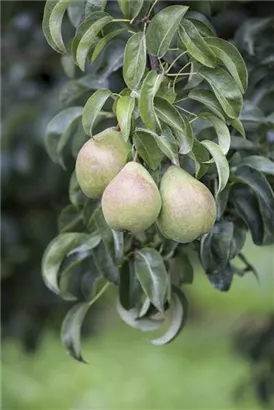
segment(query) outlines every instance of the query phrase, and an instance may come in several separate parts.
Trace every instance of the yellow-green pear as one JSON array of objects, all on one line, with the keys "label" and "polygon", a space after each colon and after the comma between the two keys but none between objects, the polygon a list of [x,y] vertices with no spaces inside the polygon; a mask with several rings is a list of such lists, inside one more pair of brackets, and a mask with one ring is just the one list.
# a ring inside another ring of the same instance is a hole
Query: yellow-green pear
[{"label": "yellow-green pear", "polygon": [[135,233],[148,229],[154,222],[159,214],[161,207],[161,199],[159,191],[153,179],[146,169],[140,164],[136,162],[128,162],[114,179],[110,183],[105,190],[102,197],[102,210],[106,221],[111,228],[118,231],[128,230]]},{"label": "yellow-green pear", "polygon": [[180,243],[187,243],[196,239],[201,235],[210,231],[215,223],[216,217],[216,206],[215,201],[211,193],[206,186],[182,169],[176,166],[171,166],[165,173],[162,179],[160,187],[160,192],[162,199],[162,207],[161,212],[157,221],[160,230],[164,236]]},{"label": "yellow-green pear", "polygon": [[90,198],[98,198],[102,195],[104,190],[109,183],[120,171],[126,163],[128,155],[130,151],[130,145],[125,142],[120,132],[113,127],[103,131],[87,141],[79,151],[76,161],[76,174],[78,182],[83,192]]}]

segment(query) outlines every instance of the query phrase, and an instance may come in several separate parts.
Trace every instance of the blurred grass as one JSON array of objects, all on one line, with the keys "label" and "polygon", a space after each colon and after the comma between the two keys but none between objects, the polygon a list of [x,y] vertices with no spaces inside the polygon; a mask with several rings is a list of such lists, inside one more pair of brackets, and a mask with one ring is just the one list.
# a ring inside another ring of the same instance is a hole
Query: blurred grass
[{"label": "blurred grass", "polygon": [[3,355],[2,364],[2,391],[3,409],[8,410],[38,409],[49,410],[103,409],[107,410],[198,409],[217,409],[260,409],[252,394],[245,396],[244,401],[237,404],[233,398],[236,386],[248,376],[249,364],[233,353],[231,337],[245,317],[265,314],[273,309],[273,247],[257,248],[249,242],[246,249],[246,254],[258,270],[261,282],[259,287],[253,275],[249,274],[243,278],[235,278],[231,291],[226,294],[220,294],[212,288],[204,275],[198,271],[193,286],[186,287],[191,306],[194,306],[194,318],[188,324],[180,336],[170,345],[162,347],[154,347],[148,343],[150,335],[141,333],[129,328],[118,319],[109,299],[106,300],[107,307],[106,312],[102,317],[102,329],[99,335],[87,339],[83,344],[84,356],[90,365],[84,365],[74,361],[67,356],[58,338],[48,331],[39,350],[34,356],[25,356],[17,342],[10,341],[2,346]]}]

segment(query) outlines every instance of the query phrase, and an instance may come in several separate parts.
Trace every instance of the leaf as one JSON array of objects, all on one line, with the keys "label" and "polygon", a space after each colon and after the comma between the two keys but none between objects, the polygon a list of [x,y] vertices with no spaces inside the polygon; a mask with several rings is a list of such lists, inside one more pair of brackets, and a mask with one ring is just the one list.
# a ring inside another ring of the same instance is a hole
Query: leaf
[{"label": "leaf", "polygon": [[63,209],[58,218],[58,229],[60,233],[81,231],[83,229],[82,218],[82,213],[73,205],[69,205]]},{"label": "leaf", "polygon": [[247,89],[248,83],[248,74],[246,66],[244,60],[242,56],[236,47],[230,43],[220,38],[215,37],[211,37],[206,39],[207,44],[211,47],[216,56],[223,64],[227,69],[235,80],[239,87],[243,94]]},{"label": "leaf", "polygon": [[168,49],[174,36],[177,31],[181,21],[189,7],[177,5],[173,5],[163,9],[154,16],[151,21],[148,27],[146,34],[148,52],[154,56],[156,56],[160,58],[164,56]]},{"label": "leaf", "polygon": [[73,78],[75,77],[76,67],[72,58],[70,55],[62,55],[61,57],[61,61],[62,67],[65,73],[69,78]]},{"label": "leaf", "polygon": [[82,121],[83,127],[87,135],[92,136],[92,131],[93,125],[102,108],[106,101],[112,94],[110,90],[106,89],[100,89],[93,93],[86,103],[83,110]]},{"label": "leaf", "polygon": [[135,106],[135,99],[132,97],[126,95],[124,96],[120,96],[118,99],[116,106],[116,114],[123,138],[127,141],[128,141],[130,134],[132,117]]},{"label": "leaf", "polygon": [[131,20],[131,23],[137,17],[143,6],[144,0],[133,0],[135,1],[129,0],[118,0],[118,3],[121,10],[125,18]]},{"label": "leaf", "polygon": [[141,89],[139,99],[139,106],[140,116],[143,122],[146,126],[148,128],[155,132],[161,129],[159,121],[155,113],[154,106],[154,98],[159,88],[162,81],[163,77],[162,75],[158,74],[154,71],[149,71],[144,80]]},{"label": "leaf", "polygon": [[117,266],[120,266],[123,261],[124,257],[124,233],[113,230],[111,230],[113,236],[114,244],[114,253],[115,261]]},{"label": "leaf", "polygon": [[170,103],[166,100],[157,96],[154,103],[155,105],[155,111],[159,118],[172,128],[176,132],[176,136],[179,140],[180,144],[180,152],[185,154],[191,151],[193,144],[193,134],[191,126],[186,116],[180,114],[176,108]]},{"label": "leaf", "polygon": [[182,292],[178,289],[173,288],[172,297],[171,295],[170,312],[171,318],[168,330],[162,337],[152,340],[151,342],[153,345],[160,346],[171,342],[178,334],[181,330],[186,321],[188,308],[188,304],[187,300]]},{"label": "leaf", "polygon": [[205,66],[215,68],[217,61],[215,55],[207,44],[207,40],[208,39],[204,40],[199,31],[193,23],[187,19],[184,19],[181,23],[179,29],[179,36],[181,41],[182,41],[188,52],[194,59],[198,61]]},{"label": "leaf", "polygon": [[219,146],[225,156],[228,152],[230,147],[231,139],[229,130],[225,122],[220,119],[216,116],[210,113],[207,112],[203,112],[199,114],[199,117],[207,119],[212,122],[214,128],[218,137],[218,142]]},{"label": "leaf", "polygon": [[137,151],[140,156],[147,164],[152,170],[156,170],[160,166],[162,158],[161,150],[159,148],[155,140],[150,133],[145,130],[141,129],[137,129],[133,137],[133,143]]},{"label": "leaf", "polygon": [[85,15],[87,16],[92,13],[99,11],[104,11],[105,9],[107,4],[107,0],[86,0]]},{"label": "leaf", "polygon": [[236,211],[239,216],[245,223],[251,232],[253,243],[259,246],[263,244],[264,234],[264,226],[259,206],[258,201],[254,194],[244,185],[236,184],[231,191],[231,199],[235,207]]},{"label": "leaf", "polygon": [[63,42],[61,33],[61,29],[63,17],[66,10],[68,6],[69,2],[68,0],[47,0],[45,5],[43,18],[42,25],[44,35],[49,45],[56,51],[60,53],[66,52]]},{"label": "leaf", "polygon": [[170,269],[170,273],[172,284],[173,284],[179,287],[183,284],[191,284],[193,283],[193,279],[194,273],[192,265],[186,253],[180,252],[176,254],[174,258],[170,259],[169,263]]},{"label": "leaf", "polygon": [[229,290],[231,286],[233,278],[233,270],[229,262],[224,268],[224,269],[214,273],[208,273],[207,276],[209,279],[214,288],[220,291],[225,292]]},{"label": "leaf", "polygon": [[85,64],[88,53],[91,46],[96,43],[96,37],[99,33],[107,24],[111,22],[112,18],[110,15],[105,15],[105,16],[92,23],[88,29],[85,32],[80,40],[79,40],[76,52],[76,61],[78,65],[82,71],[85,71]]},{"label": "leaf", "polygon": [[242,109],[243,99],[240,89],[235,81],[227,71],[220,67],[213,69],[205,67],[202,67],[198,73],[208,82],[212,89],[215,95],[228,117],[233,118],[237,118],[240,114]]},{"label": "leaf", "polygon": [[217,116],[222,120],[225,121],[225,115],[223,110],[219,102],[216,98],[213,92],[209,90],[199,89],[195,89],[190,92],[188,96],[189,98],[197,101],[203,104],[208,108]]},{"label": "leaf", "polygon": [[149,248],[143,248],[135,253],[135,262],[134,260],[135,271],[144,292],[153,304],[159,311],[163,311],[165,299],[166,294],[168,285],[168,277],[163,260],[161,256],[155,249]]},{"label": "leaf", "polygon": [[171,103],[174,103],[176,99],[176,94],[173,90],[171,83],[167,78],[164,78],[162,82],[156,95],[158,97],[165,99]]},{"label": "leaf", "polygon": [[258,152],[259,146],[258,144],[255,144],[251,141],[247,139],[243,139],[242,137],[232,136],[231,139],[231,149],[233,149],[237,151],[240,150],[244,150]]},{"label": "leaf", "polygon": [[71,176],[69,186],[69,197],[70,201],[74,206],[78,208],[84,205],[85,201],[86,201],[86,197],[81,189],[77,180],[77,179],[75,171],[74,171]]},{"label": "leaf", "polygon": [[[188,17],[188,21],[190,21],[198,30],[202,36],[207,37],[215,36],[216,34],[214,28],[209,24],[211,23],[206,22],[203,20]],[[207,41],[207,39],[204,40]]]},{"label": "leaf", "polygon": [[92,232],[95,229],[94,214],[98,209],[101,205],[100,200],[97,200],[87,199],[87,197],[83,208],[83,219],[84,223],[86,226],[87,230]]},{"label": "leaf", "polygon": [[213,142],[208,140],[203,140],[205,141],[201,141],[201,144],[206,147],[212,156],[217,168],[218,176],[219,180],[218,189],[216,193],[216,195],[220,192],[226,187],[229,177],[230,172],[229,167],[227,160],[225,156],[218,145]]},{"label": "leaf", "polygon": [[274,177],[274,162],[269,159],[268,158],[257,155],[250,155],[252,156],[247,156],[241,159],[241,165],[246,165],[259,171],[266,174],[273,175]]},{"label": "leaf", "polygon": [[146,66],[146,42],[145,35],[140,32],[131,36],[129,40],[127,41],[124,53],[123,68],[123,77],[125,82],[130,89],[136,89],[141,81],[144,75]]},{"label": "leaf", "polygon": [[209,165],[207,164],[211,161],[209,161],[209,154],[207,149],[196,139],[194,139],[194,142],[192,150],[188,155],[192,158],[195,163],[195,175],[197,179],[199,179],[207,172]]},{"label": "leaf", "polygon": [[162,324],[164,320],[156,320],[144,318],[138,318],[138,311],[135,307],[129,310],[125,310],[120,303],[119,299],[117,297],[117,301],[116,308],[117,306],[117,311],[121,319],[128,325],[136,329],[138,329],[144,332],[157,330]]},{"label": "leaf", "polygon": [[130,259],[129,261],[125,261],[122,266],[120,270],[119,285],[119,300],[122,307],[126,310],[130,310],[134,308],[138,302],[138,300],[141,296],[141,288],[139,283],[136,277],[132,260]]},{"label": "leaf", "polygon": [[237,130],[243,137],[246,137],[246,135],[244,127],[242,123],[239,118],[234,119],[230,120],[230,122],[231,126]]},{"label": "leaf", "polygon": [[63,110],[54,117],[49,123],[47,127],[46,132],[45,140],[47,151],[53,162],[62,162],[61,154],[64,147],[75,129],[75,125],[82,115],[83,107],[70,107]]},{"label": "leaf", "polygon": [[74,28],[77,28],[79,24],[80,24],[84,17],[85,4],[85,0],[70,0],[69,3],[69,5],[67,11],[68,17],[70,21]]},{"label": "leaf", "polygon": [[160,135],[148,130],[146,130],[146,132],[152,135],[161,151],[170,159],[173,164],[179,166],[179,159],[177,142],[170,128],[169,127],[164,125],[162,128],[162,131]]},{"label": "leaf", "polygon": [[99,243],[101,239],[99,235],[96,232],[92,234],[76,233],[67,233],[61,234],[52,240],[45,250],[42,261],[42,275],[46,285],[55,293],[59,294],[58,279],[58,273],[62,263],[65,257],[72,251],[80,246],[84,245],[86,249],[90,250],[96,247]]},{"label": "leaf", "polygon": [[90,61],[91,63],[95,61],[98,56],[106,46],[111,40],[127,30],[125,26],[119,25],[115,23],[110,23],[107,27],[108,28],[113,24],[113,28],[99,41],[95,47]]},{"label": "leaf", "polygon": [[61,330],[61,340],[67,351],[67,353],[75,359],[81,362],[85,362],[81,354],[81,327],[86,314],[88,310],[90,305],[87,303],[78,303],[72,307],[67,314],[63,322]]}]

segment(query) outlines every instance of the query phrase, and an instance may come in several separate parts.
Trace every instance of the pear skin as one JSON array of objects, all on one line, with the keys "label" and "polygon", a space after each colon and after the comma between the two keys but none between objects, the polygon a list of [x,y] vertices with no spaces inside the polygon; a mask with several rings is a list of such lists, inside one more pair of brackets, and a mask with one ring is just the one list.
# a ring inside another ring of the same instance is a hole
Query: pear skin
[{"label": "pear skin", "polygon": [[111,228],[118,231],[128,230],[135,233],[148,229],[155,221],[161,209],[161,199],[159,191],[153,179],[146,169],[141,164],[134,162],[128,162],[120,172],[110,183],[105,190],[102,197],[102,210],[106,221]]},{"label": "pear skin", "polygon": [[162,208],[157,223],[160,230],[164,236],[180,243],[186,243],[194,241],[201,235],[210,231],[214,225],[216,218],[216,206],[214,198],[206,186],[182,169],[176,166],[171,166],[165,173],[162,179],[160,187],[160,192],[162,199]]},{"label": "pear skin", "polygon": [[95,199],[100,197],[109,183],[120,171],[126,163],[128,155],[130,151],[130,144],[125,142],[120,132],[113,128],[109,128],[96,135],[85,143],[79,152],[76,161],[76,174],[79,185],[87,197]]}]

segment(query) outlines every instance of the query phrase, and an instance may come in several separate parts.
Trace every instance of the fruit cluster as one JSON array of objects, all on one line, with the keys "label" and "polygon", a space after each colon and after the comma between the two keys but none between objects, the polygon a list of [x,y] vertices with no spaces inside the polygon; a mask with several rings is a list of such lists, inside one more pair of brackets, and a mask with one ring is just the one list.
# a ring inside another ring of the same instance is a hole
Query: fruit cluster
[{"label": "fruit cluster", "polygon": [[115,128],[108,128],[87,141],[78,153],[76,164],[76,173],[79,185],[87,197],[95,199],[102,197],[102,211],[107,224],[113,229],[119,231],[125,230],[135,233],[146,230],[155,222],[164,236],[180,243],[187,243],[196,239],[201,235],[210,231],[215,223],[216,215],[216,207],[214,198],[206,186],[177,166],[170,166],[164,174],[161,181],[159,189],[148,171],[138,162],[133,161],[127,162],[131,151],[130,143],[124,141],[120,131]]}]

